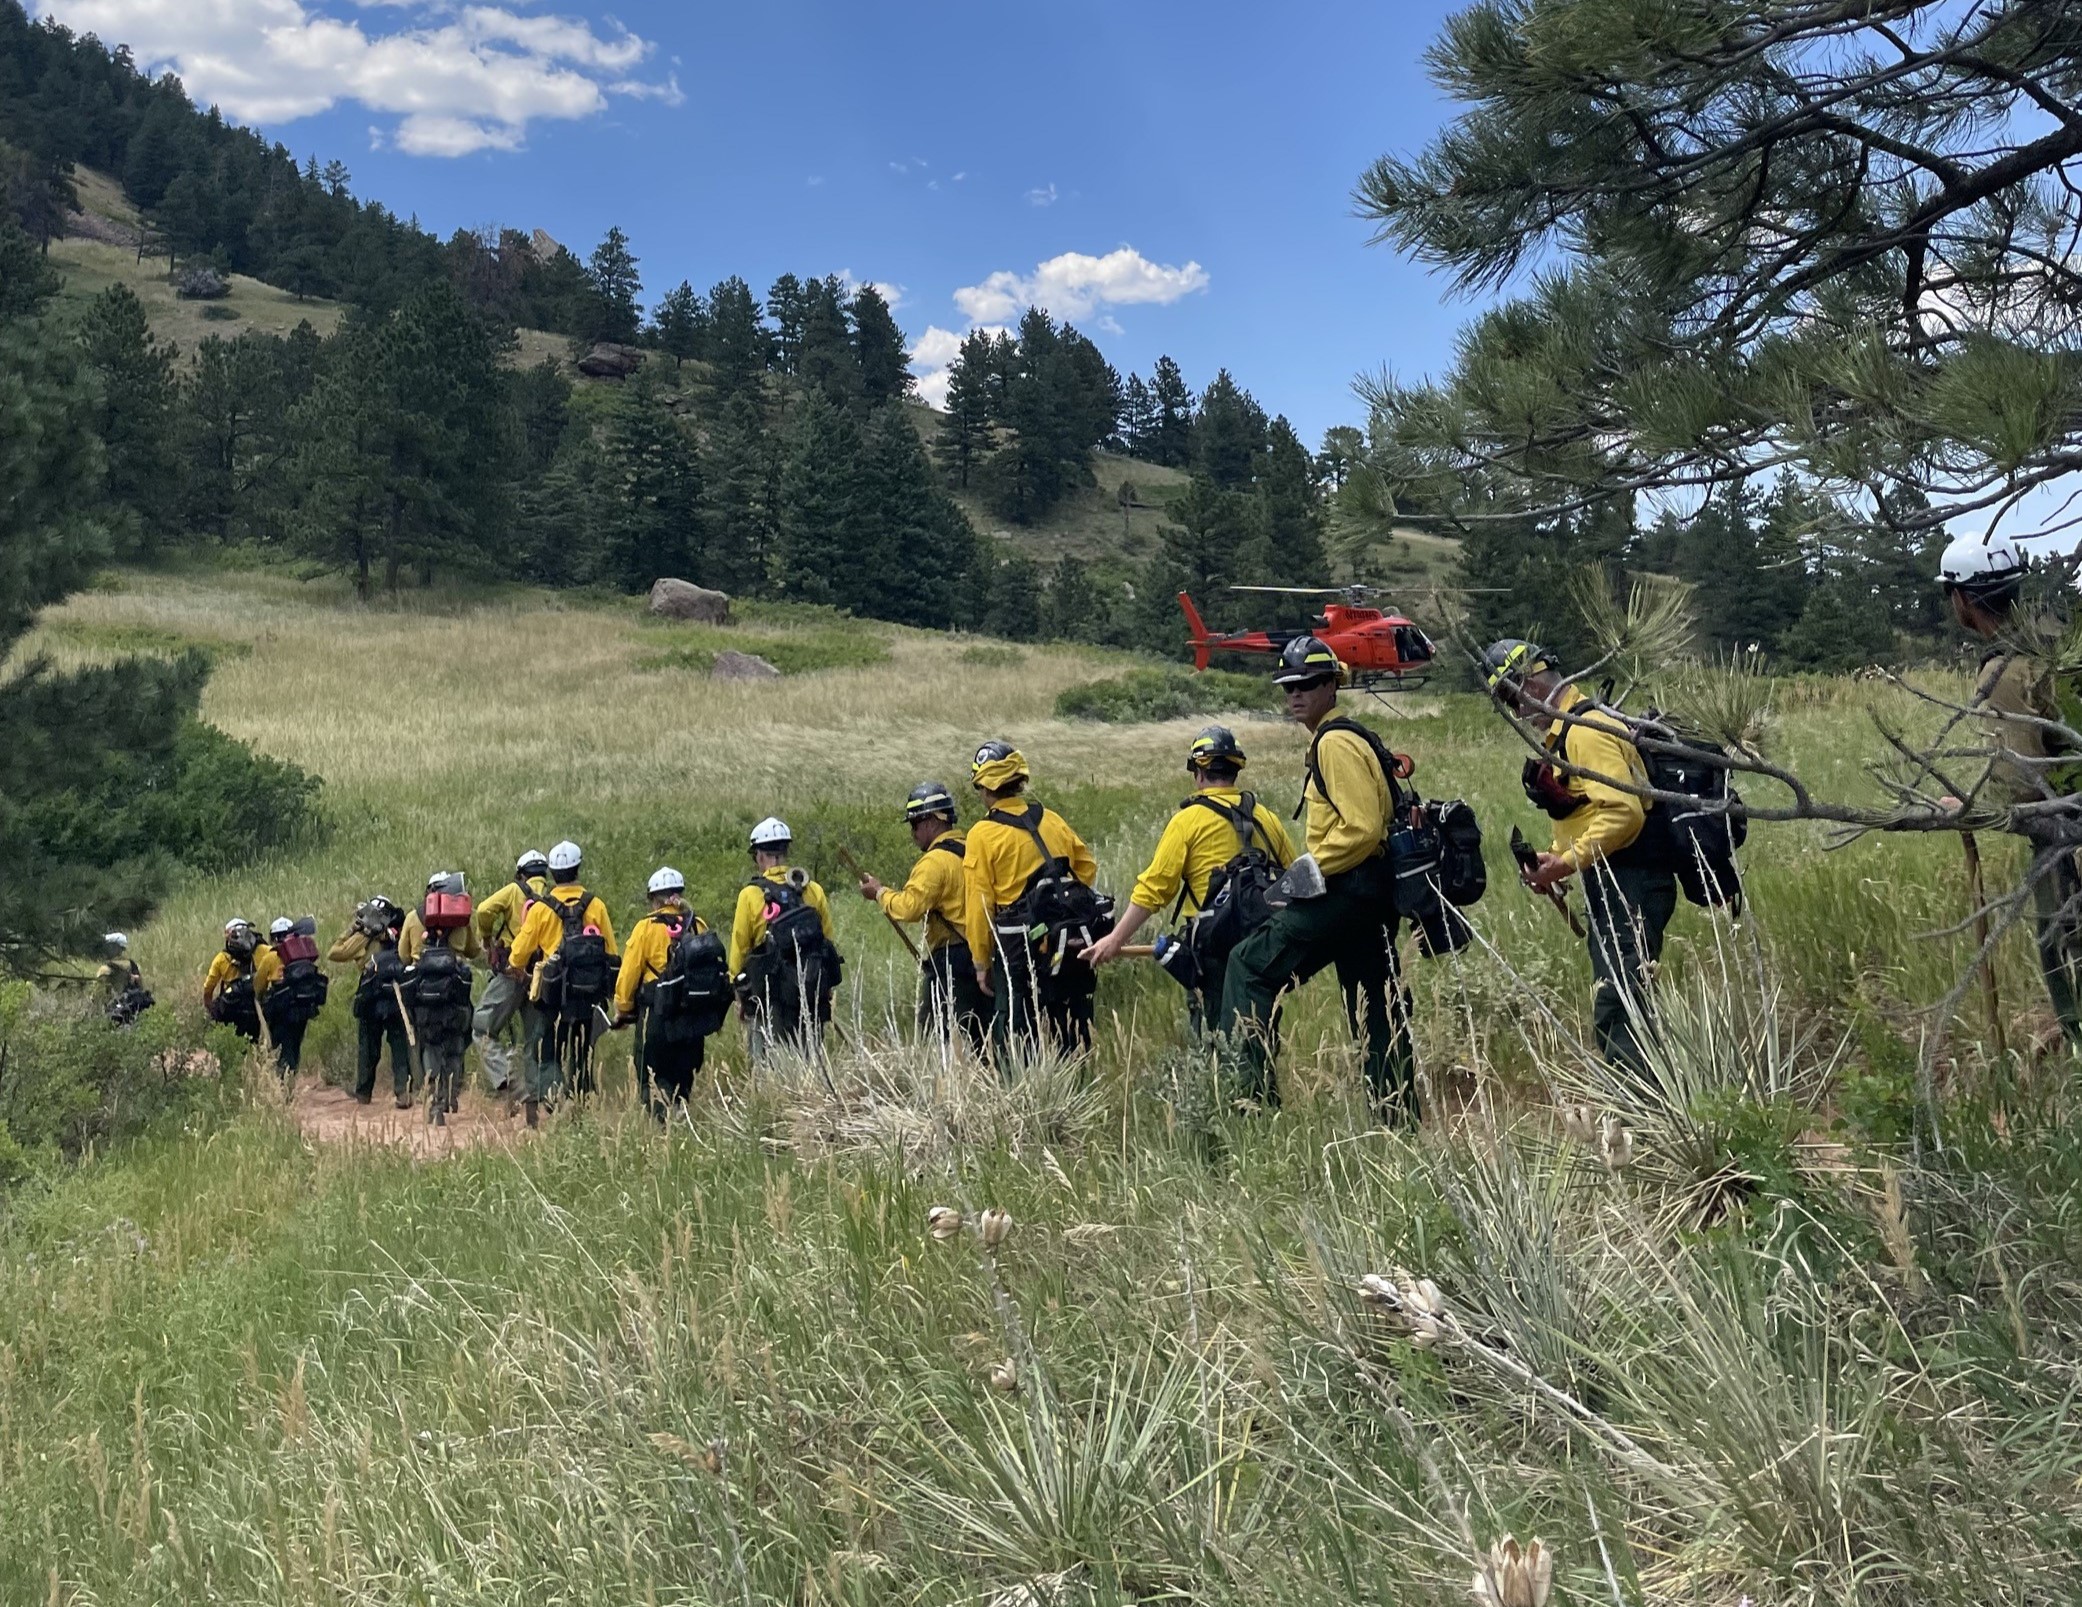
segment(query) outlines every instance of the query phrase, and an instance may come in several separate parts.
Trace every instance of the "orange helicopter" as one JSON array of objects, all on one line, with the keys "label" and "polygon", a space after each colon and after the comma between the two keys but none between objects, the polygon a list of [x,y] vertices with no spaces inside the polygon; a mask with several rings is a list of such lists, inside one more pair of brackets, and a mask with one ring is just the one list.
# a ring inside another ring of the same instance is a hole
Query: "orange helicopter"
[{"label": "orange helicopter", "polygon": [[1189,593],[1177,595],[1188,625],[1196,670],[1205,671],[1216,652],[1276,655],[1295,637],[1312,633],[1332,649],[1349,672],[1351,686],[1364,691],[1413,689],[1424,684],[1436,653],[1435,645],[1410,618],[1369,605],[1368,598],[1386,595],[1379,588],[1358,584],[1337,587],[1232,586],[1230,591],[1332,597],[1309,629],[1259,630],[1211,633]]}]

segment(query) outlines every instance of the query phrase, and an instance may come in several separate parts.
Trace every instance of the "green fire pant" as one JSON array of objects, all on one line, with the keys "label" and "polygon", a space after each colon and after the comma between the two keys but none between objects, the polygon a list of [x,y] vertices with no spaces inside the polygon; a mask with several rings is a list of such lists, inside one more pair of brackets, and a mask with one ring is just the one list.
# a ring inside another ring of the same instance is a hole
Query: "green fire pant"
[{"label": "green fire pant", "polygon": [[2078,874],[2074,852],[2063,853],[2051,870],[2037,880],[2033,888],[2037,948],[2052,1007],[2064,1035],[2070,1044],[2082,1043],[2082,874]]},{"label": "green fire pant", "polygon": [[1382,1120],[1400,1122],[1415,1120],[1414,1058],[1407,995],[1401,990],[1393,944],[1394,928],[1386,863],[1378,858],[1328,879],[1325,893],[1315,899],[1295,901],[1243,940],[1229,956],[1218,1027],[1240,1053],[1251,1076],[1246,1091],[1268,1107],[1279,1104],[1276,1070],[1281,996],[1331,966],[1335,969],[1349,1025],[1364,1042],[1364,1070],[1369,1097]]},{"label": "green fire pant", "polygon": [[599,1033],[599,1017],[597,1011],[575,1021],[559,1021],[553,1012],[528,1003],[521,1010],[525,1040],[525,1097],[531,1101],[554,1101],[561,1093],[590,1094],[593,1090],[592,1050]]},{"label": "green fire pant", "polygon": [[932,951],[923,963],[916,1021],[922,1036],[937,1036],[958,1029],[979,1059],[984,1055],[994,1005],[977,984],[972,953],[967,943],[957,938]]},{"label": "green fire pant", "polygon": [[1679,896],[1675,876],[1669,872],[1624,865],[1599,864],[1584,875],[1589,951],[1594,979],[1593,1024],[1598,1051],[1610,1063],[1647,1077],[1649,1068],[1638,1041],[1637,1029],[1652,1020],[1653,966],[1661,957],[1666,932]]},{"label": "green fire pant", "polygon": [[358,1019],[358,1073],[355,1091],[357,1099],[366,1100],[372,1097],[379,1063],[386,1043],[389,1049],[395,1095],[402,1097],[409,1094],[412,1084],[410,1050],[402,1020],[394,1018],[386,1023],[364,1016]]}]

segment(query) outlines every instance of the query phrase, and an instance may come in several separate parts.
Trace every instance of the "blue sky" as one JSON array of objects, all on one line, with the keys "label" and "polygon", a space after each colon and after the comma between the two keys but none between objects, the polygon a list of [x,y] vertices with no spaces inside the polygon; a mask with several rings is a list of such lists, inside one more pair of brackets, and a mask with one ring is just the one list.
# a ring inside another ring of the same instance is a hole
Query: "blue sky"
[{"label": "blue sky", "polygon": [[465,5],[394,0],[44,0],[42,10],[180,71],[192,91],[304,153],[346,160],[356,188],[439,232],[487,224],[543,228],[582,254],[614,223],[631,235],[649,291],[741,273],[761,292],[778,273],[843,273],[901,288],[898,318],[929,360],[972,323],[1005,321],[1025,299],[1049,302],[1092,334],[1123,374],[1170,352],[1197,388],[1221,365],[1313,442],[1329,424],[1359,419],[1351,378],[1386,364],[1407,377],[1443,367],[1468,308],[1417,266],[1367,242],[1349,192],[1372,157],[1421,145],[1450,112],[1425,77],[1421,56],[1450,7],[1441,0],[1277,8],[1228,0],[1023,8],[921,3],[875,6],[806,0],[756,7],[580,0]]}]

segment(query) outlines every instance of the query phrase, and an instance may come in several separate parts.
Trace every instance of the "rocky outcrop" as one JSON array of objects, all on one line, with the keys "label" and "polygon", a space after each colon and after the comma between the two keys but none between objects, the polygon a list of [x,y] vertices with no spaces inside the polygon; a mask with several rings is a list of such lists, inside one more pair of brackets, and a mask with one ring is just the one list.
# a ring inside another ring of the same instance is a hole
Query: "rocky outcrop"
[{"label": "rocky outcrop", "polygon": [[726,681],[764,681],[782,678],[782,672],[762,657],[727,649],[717,654],[711,669],[711,678]]},{"label": "rocky outcrop", "polygon": [[640,348],[612,342],[602,342],[594,345],[576,364],[580,374],[593,378],[622,380],[632,376],[646,360],[647,353]]},{"label": "rocky outcrop", "polygon": [[730,624],[730,599],[727,594],[675,578],[660,578],[654,582],[649,595],[648,609],[652,615],[666,619],[718,625]]}]

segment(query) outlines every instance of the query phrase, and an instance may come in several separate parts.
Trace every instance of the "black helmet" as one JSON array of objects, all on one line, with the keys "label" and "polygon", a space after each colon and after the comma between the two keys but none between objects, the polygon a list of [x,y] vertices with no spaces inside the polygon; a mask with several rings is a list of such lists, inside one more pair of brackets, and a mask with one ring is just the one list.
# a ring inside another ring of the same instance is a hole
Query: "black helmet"
[{"label": "black helmet", "polygon": [[1304,635],[1291,639],[1282,650],[1278,667],[1273,676],[1274,684],[1284,687],[1313,685],[1326,680],[1340,679],[1342,667],[1334,652],[1318,638],[1312,635]]},{"label": "black helmet", "polygon": [[1225,726],[1211,725],[1197,733],[1189,751],[1187,768],[1195,773],[1219,765],[1241,770],[1247,760],[1232,730]]},{"label": "black helmet", "polygon": [[957,807],[949,790],[944,784],[933,781],[925,781],[913,788],[906,801],[904,817],[909,824],[931,816],[943,816],[951,821],[957,818]]},{"label": "black helmet", "polygon": [[1516,686],[1528,675],[1556,668],[1556,660],[1548,650],[1522,639],[1504,638],[1492,643],[1484,652],[1481,660],[1486,686],[1495,695],[1506,683]]}]

